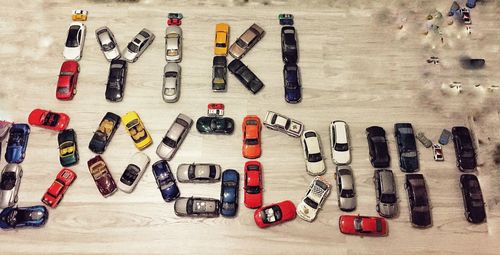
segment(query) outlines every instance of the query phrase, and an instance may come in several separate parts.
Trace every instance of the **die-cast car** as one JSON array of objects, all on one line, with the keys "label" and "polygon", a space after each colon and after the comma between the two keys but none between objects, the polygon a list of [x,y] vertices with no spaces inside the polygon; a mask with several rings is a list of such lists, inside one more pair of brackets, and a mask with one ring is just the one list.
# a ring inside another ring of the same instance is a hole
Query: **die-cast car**
[{"label": "die-cast car", "polygon": [[76,173],[71,170],[67,168],[63,168],[57,175],[55,180],[44,195],[41,200],[45,204],[53,208],[57,207],[64,196],[67,190],[75,180],[77,177]]},{"label": "die-cast car", "polygon": [[76,9],[78,10],[73,10],[72,15],[72,20],[75,21],[86,21],[88,16],[88,11],[86,10],[80,9]]},{"label": "die-cast car", "polygon": [[124,51],[123,50],[122,57],[128,62],[136,62],[138,59],[145,51],[154,40],[155,36],[152,32],[145,28],[143,28],[129,43]]},{"label": "die-cast car", "polygon": [[469,25],[472,24],[471,20],[470,13],[469,9],[465,8],[462,8],[460,11],[460,12],[462,19],[462,20],[465,25]]},{"label": "die-cast car", "polygon": [[423,132],[418,132],[416,136],[415,136],[422,144],[426,148],[428,148],[432,146],[433,142],[427,138]]},{"label": "die-cast car", "polygon": [[30,125],[38,126],[44,128],[53,130],[60,131],[64,130],[68,125],[70,120],[69,116],[64,113],[59,113],[41,109],[35,109],[29,114],[28,121]]},{"label": "die-cast car", "polygon": [[384,218],[380,217],[367,216],[353,215],[343,215],[339,217],[339,228],[341,233],[345,234],[367,236],[386,236],[388,233],[388,226],[387,222]]},{"label": "die-cast car", "polygon": [[227,90],[227,60],[225,56],[216,56],[213,58],[212,79],[212,90],[215,92],[222,92]]},{"label": "die-cast car", "polygon": [[250,91],[254,94],[258,93],[264,86],[263,82],[242,62],[238,59],[233,59],[228,66],[229,71],[236,76],[237,79]]},{"label": "die-cast car", "polygon": [[295,64],[285,64],[283,69],[284,85],[284,97],[286,102],[293,104],[299,103],[302,98],[299,67]]},{"label": "die-cast car", "polygon": [[319,211],[323,205],[331,190],[331,186],[326,178],[320,177],[315,177],[311,183],[302,201],[298,204],[296,212],[298,216],[302,219],[306,221],[311,222],[316,218]]},{"label": "die-cast car", "polygon": [[108,79],[106,84],[105,97],[108,101],[113,102],[119,102],[123,100],[126,83],[126,79],[128,67],[127,66],[127,62],[121,59],[113,59],[110,64]]},{"label": "die-cast car", "polygon": [[246,55],[250,49],[252,49],[255,44],[260,41],[265,34],[265,31],[261,27],[256,24],[251,25],[229,48],[229,52],[235,59],[239,59]]},{"label": "die-cast car", "polygon": [[112,32],[108,27],[104,26],[95,30],[95,32],[96,38],[101,50],[108,61],[112,61],[111,60],[120,58],[121,56],[117,43],[113,33]]},{"label": "die-cast car", "polygon": [[77,61],[69,60],[64,62],[61,66],[57,84],[56,93],[56,98],[60,100],[72,100],[77,91],[76,88],[80,69]]},{"label": "die-cast car", "polygon": [[412,125],[409,123],[396,123],[394,126],[394,130],[397,147],[399,156],[399,160],[400,168],[403,172],[414,172],[418,171],[419,167],[418,155],[417,150],[416,144],[415,137]]},{"label": "die-cast car", "polygon": [[231,169],[227,169],[222,173],[220,203],[221,201],[220,211],[220,215],[228,217],[232,217],[236,215],[238,208],[239,179],[239,173],[235,170]]},{"label": "die-cast car", "polygon": [[156,183],[161,193],[162,197],[165,202],[169,202],[175,200],[180,196],[180,192],[175,180],[175,178],[167,161],[165,160],[159,160],[152,165],[153,176],[154,176]]},{"label": "die-cast car", "polygon": [[217,25],[216,23],[215,40],[214,54],[218,56],[226,56],[228,52],[229,42],[229,25],[225,23],[218,23]]},{"label": "die-cast car", "polygon": [[177,169],[177,180],[182,183],[188,183],[186,182],[197,183],[210,183],[219,181],[221,177],[221,166],[216,164],[193,163],[191,164],[180,164]]},{"label": "die-cast car", "polygon": [[230,118],[226,117],[212,117],[208,116],[210,117],[199,117],[196,123],[196,127],[198,131],[199,132],[203,134],[222,134],[229,135],[233,133],[234,129],[234,120]]},{"label": "die-cast car", "polygon": [[294,27],[292,26],[283,26],[281,29],[281,43],[282,55],[282,59],[285,64],[294,64],[297,62],[298,58],[298,52],[297,45],[296,32]]},{"label": "die-cast car", "polygon": [[188,197],[179,197],[175,202],[174,207],[174,211],[177,216],[184,217],[205,217],[209,218],[214,217],[219,217],[219,210],[220,202],[219,200],[210,198],[194,197],[186,198]]},{"label": "die-cast car", "polygon": [[169,103],[173,103],[178,101],[180,97],[181,75],[181,68],[179,64],[170,62],[165,65],[164,70],[163,82],[162,91],[162,97],[165,102]]},{"label": "die-cast car", "polygon": [[140,180],[150,162],[150,158],[145,154],[141,152],[137,152],[137,153],[133,155],[130,162],[125,169],[120,178],[118,184],[118,188],[123,191],[127,193],[131,193],[135,188]]},{"label": "die-cast car", "polygon": [[306,172],[311,175],[321,175],[325,173],[326,169],[325,164],[323,158],[322,152],[319,135],[313,130],[308,130],[303,132],[301,139],[301,143],[303,148],[303,153],[306,164]]},{"label": "die-cast car", "polygon": [[190,129],[192,125],[193,121],[191,118],[183,114],[179,114],[175,120],[170,127],[166,134],[163,138],[156,151],[156,154],[161,158],[167,160],[171,160],[181,145]]},{"label": "die-cast car", "polygon": [[436,161],[444,161],[444,156],[442,148],[443,147],[439,144],[433,144],[432,147],[434,159]]},{"label": "die-cast car", "polygon": [[385,168],[390,166],[390,159],[387,142],[385,132],[382,127],[375,126],[371,126],[366,129],[367,138],[369,151],[370,161],[373,167],[378,168]]},{"label": "die-cast car", "polygon": [[453,139],[456,158],[456,164],[460,171],[475,171],[477,164],[476,157],[476,153],[474,147],[471,134],[468,128],[460,126],[456,126],[452,128]]},{"label": "die-cast car", "polygon": [[263,195],[262,193],[263,189],[262,172],[262,165],[257,161],[249,161],[245,163],[244,170],[245,174],[244,187],[244,203],[247,208],[258,208],[262,206]]},{"label": "die-cast car", "polygon": [[95,132],[89,144],[89,149],[93,152],[98,154],[102,154],[110,142],[119,125],[121,121],[121,117],[111,112],[108,112],[103,118],[100,123],[98,128]]},{"label": "die-cast car", "polygon": [[271,111],[267,111],[267,113],[264,122],[264,126],[270,129],[274,130],[279,131],[293,137],[300,137],[302,134],[304,129],[304,125],[300,122],[296,120],[287,117],[278,113]]},{"label": "die-cast car", "polygon": [[339,120],[337,120],[330,123],[330,139],[331,155],[332,159],[335,164],[340,165],[348,164],[351,162],[350,147],[349,137],[348,126],[346,122]]},{"label": "die-cast car", "polygon": [[165,45],[165,51],[166,61],[169,62],[180,62],[182,59],[182,31],[181,27],[177,26],[169,26],[166,28]]},{"label": "die-cast car", "polygon": [[77,61],[81,59],[83,50],[86,33],[86,27],[83,23],[77,22],[71,22],[67,35],[67,39],[66,39],[64,51],[63,50],[63,55],[66,60],[75,60]]},{"label": "die-cast car", "polygon": [[292,26],[294,23],[294,18],[293,14],[280,14],[278,15],[279,23],[280,25],[285,26]]},{"label": "die-cast car", "polygon": [[472,223],[477,224],[484,222],[486,219],[485,204],[479,182],[478,178],[472,174],[462,174],[460,178],[460,186],[462,193],[465,212],[464,213],[467,220]]},{"label": "die-cast car", "polygon": [[30,131],[29,125],[25,124],[12,124],[12,125],[9,131],[9,138],[7,144],[6,152],[5,154],[5,158],[8,163],[18,163],[16,164],[22,163],[25,157]]},{"label": "die-cast car", "polygon": [[243,120],[242,126],[243,136],[243,142],[242,151],[243,157],[250,159],[254,159],[261,156],[261,131],[262,127],[261,122],[258,116],[254,115],[247,115]]},{"label": "die-cast car", "polygon": [[444,145],[448,144],[450,136],[451,138],[452,136],[452,135],[451,131],[447,130],[448,129],[443,129],[439,139],[438,142],[439,144]]},{"label": "die-cast car", "polygon": [[337,195],[338,205],[341,211],[352,211],[356,209],[356,194],[355,190],[354,179],[351,167],[347,165],[338,165],[336,168],[335,179],[336,177],[337,191]]},{"label": "die-cast car", "polygon": [[254,218],[256,225],[260,227],[260,228],[264,228],[279,224],[295,219],[296,215],[296,208],[294,204],[290,200],[286,200],[281,202],[262,207],[258,209],[254,212]]},{"label": "die-cast car", "polygon": [[220,116],[220,117],[224,116],[224,108],[225,108],[224,104],[220,103],[209,103],[207,107],[207,115],[210,116]]},{"label": "die-cast car", "polygon": [[100,155],[96,155],[95,157],[91,159],[87,162],[88,168],[92,176],[99,191],[103,196],[103,197],[107,197],[113,194],[117,189],[116,184],[106,164]]},{"label": "die-cast car", "polygon": [[380,216],[388,218],[394,217],[397,213],[397,197],[396,192],[395,179],[392,171],[387,169],[376,169],[374,172],[373,180],[375,188],[376,200],[376,209]]},{"label": "die-cast car", "polygon": [[168,13],[167,20],[167,25],[172,26],[180,26],[182,23],[183,16],[182,13]]},{"label": "die-cast car", "polygon": [[44,225],[48,219],[48,211],[46,207],[41,205],[36,206],[28,207],[15,207],[6,208],[0,212],[0,228],[5,229],[10,229],[28,227],[40,227]]},{"label": "die-cast car", "polygon": [[142,150],[151,145],[153,141],[151,137],[144,124],[139,116],[135,111],[132,111],[127,113],[122,117],[122,121],[125,127],[132,139],[137,149]]},{"label": "die-cast car", "polygon": [[75,131],[72,129],[65,129],[58,134],[59,154],[59,158],[60,164],[64,167],[68,167],[77,164],[79,160],[79,155]]},{"label": "die-cast car", "polygon": [[11,163],[6,165],[3,169],[0,176],[0,209],[14,206],[18,201],[18,194],[20,186],[23,173],[22,167],[20,165]]},{"label": "die-cast car", "polygon": [[431,209],[428,197],[428,194],[424,178],[422,174],[406,174],[405,177],[406,181],[404,187],[407,192],[408,197],[409,211],[410,221],[413,226],[419,228],[426,228],[432,226],[431,213]]}]

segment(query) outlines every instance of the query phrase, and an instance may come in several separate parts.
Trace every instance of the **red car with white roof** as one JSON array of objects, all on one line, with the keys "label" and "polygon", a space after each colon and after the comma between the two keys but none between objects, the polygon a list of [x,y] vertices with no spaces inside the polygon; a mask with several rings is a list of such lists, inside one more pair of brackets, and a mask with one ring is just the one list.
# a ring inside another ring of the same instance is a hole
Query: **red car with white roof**
[{"label": "red car with white roof", "polygon": [[77,176],[72,170],[67,168],[63,168],[58,174],[55,181],[52,184],[42,198],[42,202],[49,206],[53,208],[57,207],[70,185],[73,183]]}]

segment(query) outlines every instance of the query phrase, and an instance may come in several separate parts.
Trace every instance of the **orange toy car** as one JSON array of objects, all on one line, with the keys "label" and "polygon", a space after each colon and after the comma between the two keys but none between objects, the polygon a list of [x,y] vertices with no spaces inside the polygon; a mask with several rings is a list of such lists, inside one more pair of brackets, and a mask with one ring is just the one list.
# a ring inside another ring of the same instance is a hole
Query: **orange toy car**
[{"label": "orange toy car", "polygon": [[243,144],[242,151],[243,157],[250,159],[254,159],[260,157],[261,153],[261,130],[262,126],[259,117],[255,115],[247,115],[244,119],[242,124],[243,138]]}]

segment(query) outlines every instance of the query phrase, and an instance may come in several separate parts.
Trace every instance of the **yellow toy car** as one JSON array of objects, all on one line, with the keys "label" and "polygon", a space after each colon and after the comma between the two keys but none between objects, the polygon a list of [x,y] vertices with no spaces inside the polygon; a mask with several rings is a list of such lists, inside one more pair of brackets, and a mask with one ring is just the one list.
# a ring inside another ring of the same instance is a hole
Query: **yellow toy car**
[{"label": "yellow toy car", "polygon": [[78,10],[73,10],[72,16],[72,20],[75,21],[86,21],[87,19],[88,11],[80,9]]},{"label": "yellow toy car", "polygon": [[122,117],[122,121],[125,125],[125,127],[134,142],[137,149],[141,150],[147,147],[153,143],[152,139],[149,133],[146,129],[142,121],[139,116],[135,111],[132,111],[127,113]]},{"label": "yellow toy car", "polygon": [[220,24],[216,24],[215,45],[214,53],[217,55],[226,56],[228,51],[229,43],[229,25],[225,23],[218,23]]}]

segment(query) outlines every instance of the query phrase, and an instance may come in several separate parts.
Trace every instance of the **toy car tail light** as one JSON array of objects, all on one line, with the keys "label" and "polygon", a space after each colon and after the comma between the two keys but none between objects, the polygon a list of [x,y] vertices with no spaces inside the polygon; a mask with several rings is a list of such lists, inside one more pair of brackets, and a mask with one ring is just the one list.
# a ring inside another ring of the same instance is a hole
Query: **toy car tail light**
[{"label": "toy car tail light", "polygon": [[208,113],[207,111],[208,116],[223,116],[224,114],[224,104],[220,103],[211,103],[209,104],[208,105]]}]

